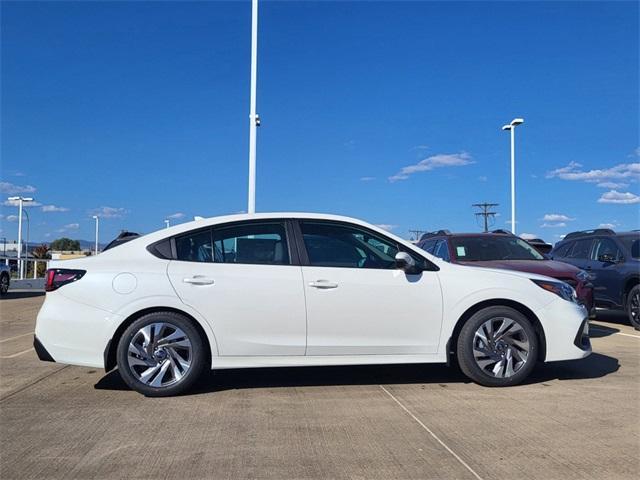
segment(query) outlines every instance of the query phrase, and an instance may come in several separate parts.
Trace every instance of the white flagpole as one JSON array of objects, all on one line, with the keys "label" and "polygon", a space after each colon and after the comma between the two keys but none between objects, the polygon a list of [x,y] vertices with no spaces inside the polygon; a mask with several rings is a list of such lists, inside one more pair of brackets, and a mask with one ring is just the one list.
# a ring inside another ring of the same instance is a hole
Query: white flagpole
[{"label": "white flagpole", "polygon": [[251,51],[251,76],[250,109],[250,128],[249,151],[249,175],[248,198],[248,213],[255,213],[255,195],[256,173],[256,131],[259,124],[259,119],[256,113],[257,66],[257,40],[258,18],[258,0],[252,0],[252,28]]}]

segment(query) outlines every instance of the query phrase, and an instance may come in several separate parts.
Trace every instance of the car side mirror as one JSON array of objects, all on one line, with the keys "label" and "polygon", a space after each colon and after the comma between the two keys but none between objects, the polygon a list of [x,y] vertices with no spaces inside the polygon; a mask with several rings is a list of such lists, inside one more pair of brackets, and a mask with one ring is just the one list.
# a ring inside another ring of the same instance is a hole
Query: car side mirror
[{"label": "car side mirror", "polygon": [[396,268],[403,270],[406,274],[416,274],[421,272],[423,270],[419,268],[415,260],[412,256],[405,252],[399,251],[395,256]]},{"label": "car side mirror", "polygon": [[598,259],[599,261],[605,263],[616,263],[616,260],[614,256],[610,254],[603,254],[598,257]]}]

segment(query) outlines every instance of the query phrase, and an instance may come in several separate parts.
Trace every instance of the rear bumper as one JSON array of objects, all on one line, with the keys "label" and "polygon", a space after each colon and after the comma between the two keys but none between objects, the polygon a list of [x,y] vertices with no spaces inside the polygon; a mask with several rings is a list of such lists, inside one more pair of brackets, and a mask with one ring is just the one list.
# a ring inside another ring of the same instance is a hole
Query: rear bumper
[{"label": "rear bumper", "polygon": [[38,315],[36,324],[34,346],[41,360],[74,365],[100,368],[104,367],[103,351],[111,337],[111,325],[121,318],[109,312],[72,300],[57,292],[48,293],[44,303]]}]

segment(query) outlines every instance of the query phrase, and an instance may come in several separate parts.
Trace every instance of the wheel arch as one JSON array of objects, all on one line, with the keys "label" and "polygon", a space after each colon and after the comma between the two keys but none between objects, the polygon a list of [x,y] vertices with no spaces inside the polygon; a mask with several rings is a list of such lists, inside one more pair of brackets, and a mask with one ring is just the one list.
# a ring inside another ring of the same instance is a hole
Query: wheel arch
[{"label": "wheel arch", "polygon": [[496,299],[486,300],[475,304],[467,309],[460,317],[457,321],[446,346],[447,356],[447,364],[449,365],[456,356],[455,352],[457,342],[460,332],[467,320],[477,312],[488,307],[497,306],[510,307],[524,315],[527,319],[531,321],[537,335],[539,346],[539,361],[544,361],[546,357],[546,338],[544,330],[540,321],[533,311],[523,304],[513,300],[496,298]]},{"label": "wheel arch", "polygon": [[205,349],[206,361],[210,367],[212,359],[211,344],[208,336],[200,322],[188,313],[177,308],[164,306],[152,307],[142,309],[130,315],[118,326],[113,335],[106,345],[104,353],[104,367],[106,372],[108,372],[117,366],[117,347],[121,337],[125,330],[135,321],[143,316],[151,313],[164,312],[172,312],[182,315],[190,321],[196,329],[202,338]]},{"label": "wheel arch", "polygon": [[627,279],[624,284],[623,295],[623,307],[626,308],[626,304],[628,296],[632,288],[639,284],[640,284],[640,277],[635,276],[631,276],[633,277]]}]

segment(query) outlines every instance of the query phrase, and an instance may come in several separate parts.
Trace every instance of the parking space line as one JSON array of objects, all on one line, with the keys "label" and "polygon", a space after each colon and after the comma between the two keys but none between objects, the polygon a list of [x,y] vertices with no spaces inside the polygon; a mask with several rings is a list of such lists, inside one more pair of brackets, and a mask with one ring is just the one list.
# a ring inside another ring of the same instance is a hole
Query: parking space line
[{"label": "parking space line", "polygon": [[401,402],[383,386],[379,385],[380,388],[392,399],[426,431],[442,446],[461,464],[478,480],[483,480],[481,476],[476,472],[460,457],[449,447],[431,430],[418,418]]},{"label": "parking space line", "polygon": [[0,340],[0,343],[4,343],[15,339],[31,335],[35,334],[33,333],[35,332],[31,332],[27,333],[19,335],[5,339]]},{"label": "parking space line", "polygon": [[33,347],[28,349],[11,355],[5,356],[0,356],[0,359],[8,359],[16,357],[24,354],[34,350],[34,348]]}]

